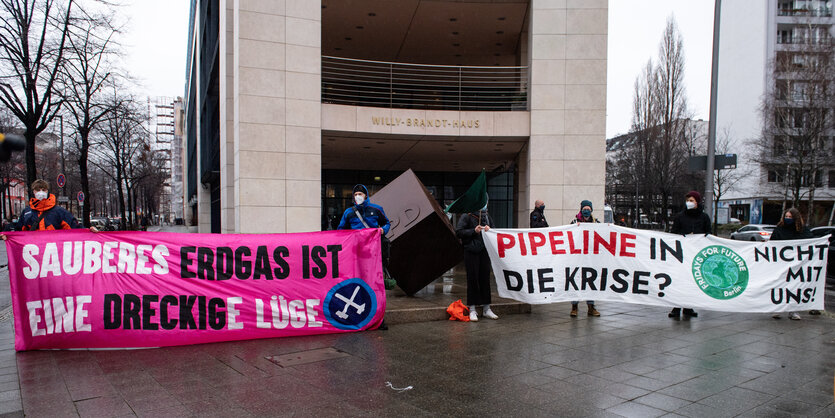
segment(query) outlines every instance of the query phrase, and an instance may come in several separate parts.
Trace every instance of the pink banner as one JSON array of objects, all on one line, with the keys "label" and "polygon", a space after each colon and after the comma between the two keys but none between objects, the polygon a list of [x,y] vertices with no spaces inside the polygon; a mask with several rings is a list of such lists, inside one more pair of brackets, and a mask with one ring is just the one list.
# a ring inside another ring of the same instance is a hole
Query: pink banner
[{"label": "pink banner", "polygon": [[111,348],[167,346],[263,338],[344,332],[376,328],[382,320],[385,310],[385,294],[381,262],[379,232],[375,229],[287,234],[192,234],[141,232],[92,233],[86,230],[27,232],[8,232],[7,246],[15,325],[15,350],[66,348]]}]

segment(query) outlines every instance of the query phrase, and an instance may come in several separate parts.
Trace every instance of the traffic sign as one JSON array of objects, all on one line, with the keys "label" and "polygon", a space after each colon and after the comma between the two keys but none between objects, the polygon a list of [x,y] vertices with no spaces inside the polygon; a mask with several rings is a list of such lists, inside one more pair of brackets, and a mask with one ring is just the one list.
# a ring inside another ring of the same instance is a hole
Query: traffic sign
[{"label": "traffic sign", "polygon": [[69,202],[69,198],[66,196],[58,196],[57,199],[59,203],[67,203]]},{"label": "traffic sign", "polygon": [[57,181],[56,181],[59,188],[63,188],[65,184],[66,180],[65,175],[62,173],[57,176]]},{"label": "traffic sign", "polygon": [[77,195],[77,200],[81,203],[83,204],[85,197],[84,193],[80,191]]},{"label": "traffic sign", "polygon": [[[731,169],[736,168],[737,162],[737,154],[716,154],[714,157],[714,170]],[[706,170],[707,164],[707,156],[703,155],[698,156],[692,156],[688,158],[688,168],[693,171],[700,170]]]}]

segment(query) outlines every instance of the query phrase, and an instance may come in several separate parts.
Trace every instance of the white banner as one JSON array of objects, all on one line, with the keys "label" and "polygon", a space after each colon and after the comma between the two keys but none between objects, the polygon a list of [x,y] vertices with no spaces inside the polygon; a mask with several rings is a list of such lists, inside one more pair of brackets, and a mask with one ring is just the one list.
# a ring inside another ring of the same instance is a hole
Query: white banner
[{"label": "white banner", "polygon": [[499,296],[527,303],[538,304],[577,300],[601,300],[665,306],[674,306],[736,312],[776,312],[824,309],[824,300],[828,237],[800,240],[764,242],[746,242],[701,235],[684,236],[652,231],[639,230],[606,224],[583,223],[558,227],[535,229],[492,229],[484,233],[484,241],[490,256]]}]

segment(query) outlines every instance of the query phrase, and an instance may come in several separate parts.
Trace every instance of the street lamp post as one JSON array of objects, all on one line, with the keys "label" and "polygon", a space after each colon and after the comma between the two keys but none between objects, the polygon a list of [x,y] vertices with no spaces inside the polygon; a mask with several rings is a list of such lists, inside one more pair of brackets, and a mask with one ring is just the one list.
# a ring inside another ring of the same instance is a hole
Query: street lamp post
[{"label": "street lamp post", "polygon": [[713,43],[712,60],[711,83],[708,142],[706,172],[705,208],[709,208],[707,212],[715,225],[714,200],[714,181],[716,132],[716,115],[718,88],[718,76],[720,25],[721,0],[715,0],[714,13]]}]

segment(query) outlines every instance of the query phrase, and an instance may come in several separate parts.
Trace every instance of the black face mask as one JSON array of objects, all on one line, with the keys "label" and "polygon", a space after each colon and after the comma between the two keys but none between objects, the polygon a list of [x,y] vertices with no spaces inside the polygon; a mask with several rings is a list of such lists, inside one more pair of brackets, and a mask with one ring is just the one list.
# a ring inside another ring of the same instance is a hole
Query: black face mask
[{"label": "black face mask", "polygon": [[795,222],[796,221],[792,218],[784,218],[784,224],[787,226],[794,226]]}]

